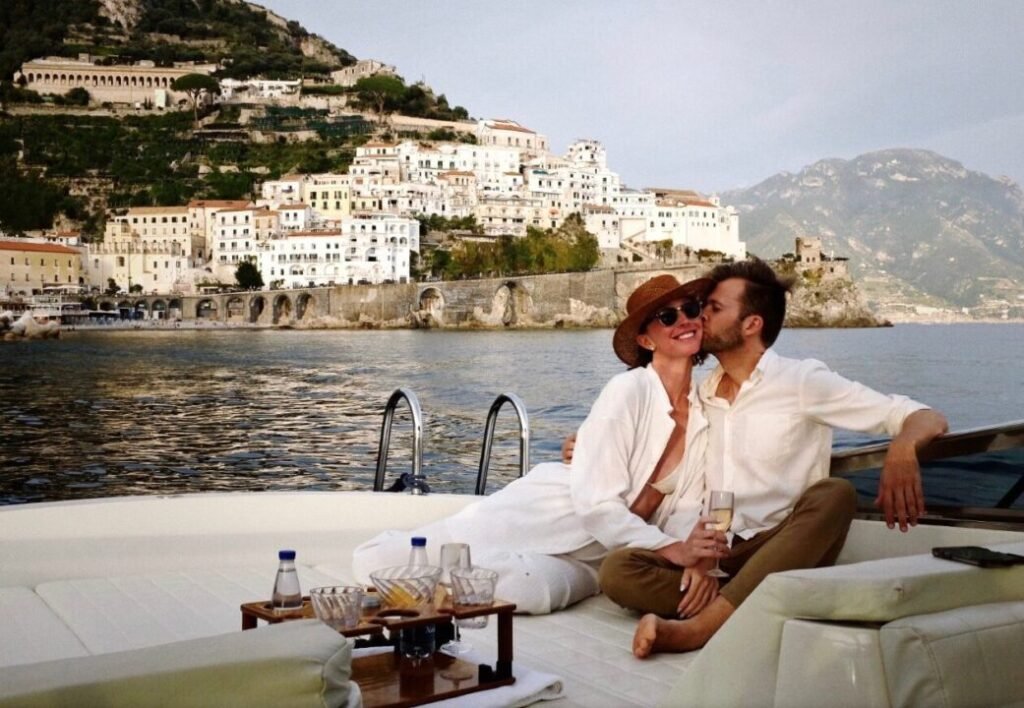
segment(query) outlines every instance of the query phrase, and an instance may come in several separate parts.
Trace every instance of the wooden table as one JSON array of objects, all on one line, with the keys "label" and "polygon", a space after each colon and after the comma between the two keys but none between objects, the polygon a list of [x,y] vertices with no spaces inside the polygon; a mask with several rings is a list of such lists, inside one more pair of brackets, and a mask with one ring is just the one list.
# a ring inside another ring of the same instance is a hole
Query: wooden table
[{"label": "wooden table", "polygon": [[[340,631],[342,635],[351,637],[381,634],[385,629],[395,646],[393,650],[374,655],[354,658],[352,662],[352,678],[360,687],[365,705],[371,708],[384,706],[400,708],[419,705],[514,683],[512,672],[513,652],[512,622],[515,605],[499,600],[488,606],[454,607],[440,595],[435,605],[423,605],[412,609],[394,610],[384,608],[366,611],[355,628]],[[497,665],[475,664],[437,652],[425,659],[415,660],[404,657],[399,653],[397,643],[398,633],[403,629],[448,623],[455,619],[495,615],[498,635]],[[302,608],[286,612],[275,612],[267,601],[241,604],[243,630],[256,628],[259,619],[271,623],[315,617],[308,597],[304,599]]]}]

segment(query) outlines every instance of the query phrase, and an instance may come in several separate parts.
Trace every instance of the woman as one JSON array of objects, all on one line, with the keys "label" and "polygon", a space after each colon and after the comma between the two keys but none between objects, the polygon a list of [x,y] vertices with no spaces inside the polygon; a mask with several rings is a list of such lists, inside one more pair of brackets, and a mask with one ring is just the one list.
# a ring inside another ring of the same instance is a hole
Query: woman
[{"label": "woman", "polygon": [[[355,550],[352,564],[358,579],[364,583],[373,569],[406,562],[410,535],[426,536],[434,555],[443,543],[457,541],[471,544],[474,564],[499,571],[498,596],[517,604],[518,611],[539,614],[565,607],[599,591],[593,565],[614,548],[631,547],[655,550],[674,563],[690,570],[705,558],[724,557],[725,535],[704,528],[708,519],[699,519],[704,488],[703,467],[707,423],[702,416],[692,379],[692,368],[700,358],[702,302],[714,283],[702,278],[681,285],[672,275],[660,275],[640,285],[627,300],[627,316],[617,328],[612,342],[616,355],[631,369],[614,377],[602,391],[578,433],[571,469],[560,463],[544,463],[496,493],[450,517],[413,531],[388,531]],[[713,597],[714,583],[700,573],[683,575],[693,584],[687,611],[697,612]]]}]

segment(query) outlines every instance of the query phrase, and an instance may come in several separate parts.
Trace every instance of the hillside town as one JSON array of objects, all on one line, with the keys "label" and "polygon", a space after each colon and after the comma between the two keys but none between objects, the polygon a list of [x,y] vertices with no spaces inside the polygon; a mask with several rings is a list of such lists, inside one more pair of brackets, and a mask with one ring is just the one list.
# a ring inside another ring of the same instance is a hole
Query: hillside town
[{"label": "hillside town", "polygon": [[[681,188],[629,189],[609,166],[605,149],[597,140],[577,139],[562,156],[551,153],[547,137],[510,119],[445,122],[453,140],[404,139],[372,140],[359,146],[346,173],[290,174],[258,184],[253,200],[192,200],[185,204],[112,210],[107,214],[103,241],[87,242],[72,230],[41,232],[18,238],[0,235],[0,293],[7,296],[30,295],[49,289],[192,294],[203,289],[235,287],[238,266],[247,262],[255,266],[266,289],[408,282],[426,244],[420,218],[434,216],[452,220],[473,219],[474,231],[452,237],[482,240],[526,236],[528,228],[557,229],[573,214],[598,241],[601,267],[660,258],[664,261],[706,254],[735,258],[746,257],[736,210],[712,196]],[[210,75],[217,66],[101,65],[84,56],[78,60],[50,58],[25,62],[18,78],[29,90],[62,94],[77,87],[89,92],[90,100],[155,110],[186,108],[186,95],[171,90],[175,80],[192,73]],[[223,79],[218,93],[206,94],[203,100],[261,102],[276,105],[301,102],[301,82]],[[362,78],[393,73],[394,67],[366,59],[331,75],[337,86],[351,85]]]}]

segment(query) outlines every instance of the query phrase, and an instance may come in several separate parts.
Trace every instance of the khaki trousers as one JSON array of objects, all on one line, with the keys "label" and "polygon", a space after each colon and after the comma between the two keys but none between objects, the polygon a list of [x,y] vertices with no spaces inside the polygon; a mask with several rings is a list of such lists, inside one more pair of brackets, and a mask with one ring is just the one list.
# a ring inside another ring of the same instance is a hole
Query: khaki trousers
[{"label": "khaki trousers", "polygon": [[[768,574],[779,571],[832,565],[842,548],[856,509],[856,493],[852,485],[844,479],[830,478],[811,485],[798,500],[791,515],[775,527],[746,540],[734,537],[729,557],[721,560],[721,568],[730,574],[720,592],[734,607],[738,607]],[[683,570],[652,551],[625,548],[611,552],[601,565],[599,576],[601,590],[621,607],[677,618],[682,594],[679,588]]]}]

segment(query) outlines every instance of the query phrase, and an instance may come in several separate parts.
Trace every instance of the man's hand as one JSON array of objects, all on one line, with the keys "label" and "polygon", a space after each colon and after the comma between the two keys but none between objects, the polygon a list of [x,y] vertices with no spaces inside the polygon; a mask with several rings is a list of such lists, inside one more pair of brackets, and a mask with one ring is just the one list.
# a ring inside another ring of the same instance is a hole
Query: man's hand
[{"label": "man's hand", "polygon": [[907,417],[899,434],[893,438],[883,464],[879,486],[879,491],[874,503],[883,510],[888,527],[893,529],[897,522],[901,531],[906,532],[909,526],[916,526],[919,517],[926,513],[925,502],[917,453],[920,448],[946,432],[949,428],[946,419],[940,413],[930,410],[919,410]]},{"label": "man's hand", "polygon": [[576,433],[571,433],[564,441],[562,445],[562,462],[567,465],[571,463],[572,459],[577,436]]},{"label": "man's hand", "polygon": [[692,567],[684,568],[682,577],[681,588],[683,595],[677,608],[679,617],[684,618],[694,616],[706,607],[715,597],[718,593],[718,580],[706,574],[711,566],[710,561],[704,561]]},{"label": "man's hand", "polygon": [[691,567],[706,559],[718,559],[728,557],[728,546],[725,534],[710,527],[715,521],[709,517],[703,517],[698,520],[686,541],[677,541],[654,551],[656,553],[675,565],[683,567]]}]

